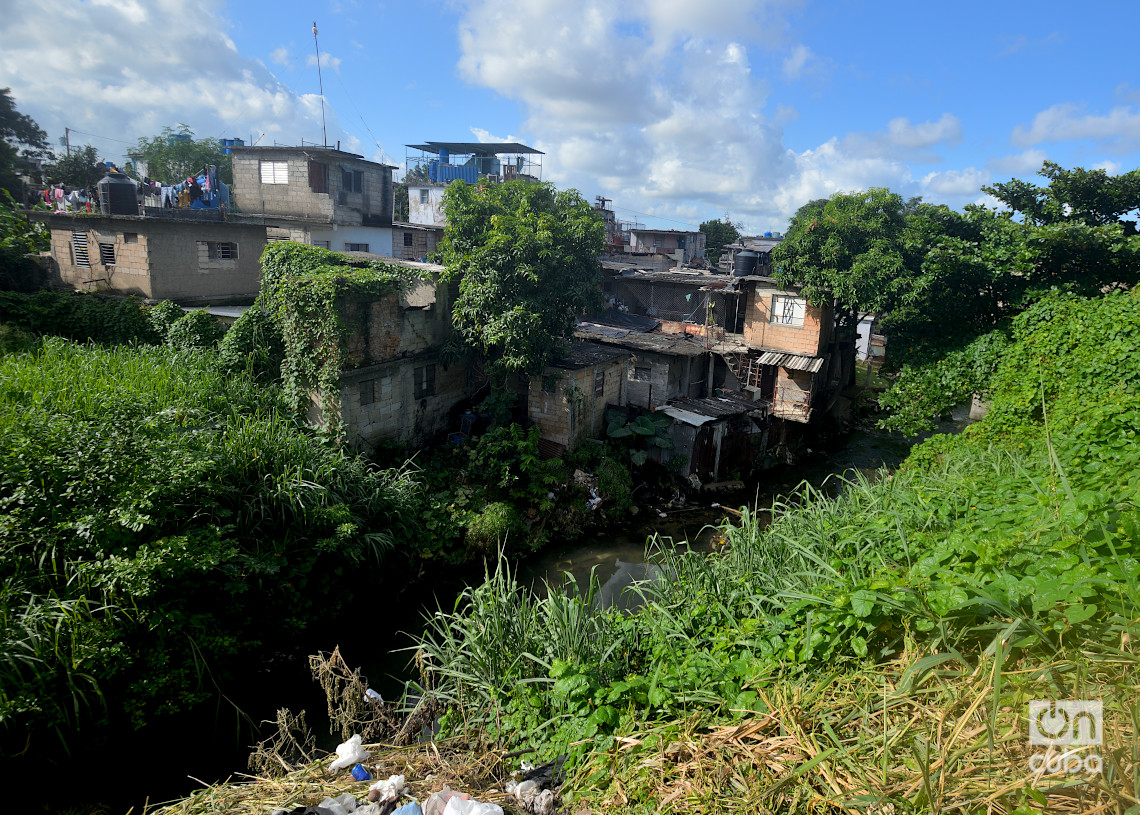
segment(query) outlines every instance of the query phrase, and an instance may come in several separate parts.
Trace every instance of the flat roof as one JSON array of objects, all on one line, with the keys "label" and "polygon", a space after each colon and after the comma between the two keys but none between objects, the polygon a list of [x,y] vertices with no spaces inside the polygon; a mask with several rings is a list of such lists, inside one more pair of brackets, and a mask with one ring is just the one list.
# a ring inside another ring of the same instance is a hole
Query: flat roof
[{"label": "flat roof", "polygon": [[278,145],[269,146],[236,145],[227,148],[235,152],[304,152],[309,153],[316,152],[327,153],[343,159],[357,161],[391,169],[398,169],[397,165],[384,164],[366,159],[361,155],[340,150],[334,147],[311,145],[296,146]]},{"label": "flat roof", "polygon": [[445,149],[450,153],[483,155],[488,156],[503,154],[525,154],[544,155],[543,152],[522,144],[513,142],[497,143],[465,142],[449,142],[429,141],[422,144],[410,144],[406,147],[436,154]]},{"label": "flat roof", "polygon": [[696,357],[705,354],[706,350],[701,342],[687,334],[665,335],[667,334],[645,333],[590,323],[580,323],[575,335],[581,339],[594,341],[616,346],[631,350],[689,357]]},{"label": "flat roof", "polygon": [[633,227],[628,231],[633,232],[647,232],[667,234],[682,234],[687,235],[700,233],[699,229],[686,230],[666,229],[658,229],[643,227]]},{"label": "flat roof", "polygon": [[588,341],[575,341],[570,344],[569,354],[550,361],[549,366],[569,370],[582,368],[612,359],[627,354],[624,350]]}]

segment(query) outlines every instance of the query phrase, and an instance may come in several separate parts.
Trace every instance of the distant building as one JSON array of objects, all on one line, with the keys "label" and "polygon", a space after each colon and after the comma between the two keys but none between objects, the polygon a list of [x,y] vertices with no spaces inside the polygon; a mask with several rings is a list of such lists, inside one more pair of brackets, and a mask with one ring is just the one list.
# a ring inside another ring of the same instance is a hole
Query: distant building
[{"label": "distant building", "polygon": [[442,227],[446,224],[446,217],[442,209],[443,192],[451,182],[461,180],[470,185],[518,180],[537,181],[541,179],[541,151],[519,143],[430,142],[406,146],[417,153],[407,157],[405,182],[409,192],[409,219],[411,223],[425,226]]},{"label": "distant building", "polygon": [[663,230],[643,228],[630,229],[630,252],[636,254],[652,254],[663,255],[675,261],[677,265],[686,265],[697,259],[705,258],[706,238],[704,233],[697,231]]}]

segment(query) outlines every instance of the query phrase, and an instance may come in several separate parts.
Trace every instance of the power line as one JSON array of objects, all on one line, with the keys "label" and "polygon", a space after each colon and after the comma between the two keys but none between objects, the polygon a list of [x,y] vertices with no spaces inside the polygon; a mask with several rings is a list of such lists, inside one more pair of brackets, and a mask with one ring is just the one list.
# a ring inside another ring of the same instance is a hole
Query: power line
[{"label": "power line", "polygon": [[690,222],[681,221],[677,219],[673,219],[662,216],[639,212],[623,207],[618,207],[614,206],[615,211],[622,211],[648,218],[653,218],[689,226],[689,227],[700,228]]},{"label": "power line", "polygon": [[129,145],[130,146],[135,146],[137,142],[131,142],[81,131],[78,130],[72,127],[73,128],[69,128],[71,133],[75,133],[103,140],[106,140]]}]

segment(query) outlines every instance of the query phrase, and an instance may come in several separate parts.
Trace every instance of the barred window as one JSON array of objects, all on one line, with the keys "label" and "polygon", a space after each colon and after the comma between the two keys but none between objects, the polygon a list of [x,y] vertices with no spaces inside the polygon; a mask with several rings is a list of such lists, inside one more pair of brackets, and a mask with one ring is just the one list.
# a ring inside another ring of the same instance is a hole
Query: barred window
[{"label": "barred window", "polygon": [[770,320],[773,323],[796,326],[802,326],[804,322],[806,301],[801,298],[783,295],[773,295]]}]

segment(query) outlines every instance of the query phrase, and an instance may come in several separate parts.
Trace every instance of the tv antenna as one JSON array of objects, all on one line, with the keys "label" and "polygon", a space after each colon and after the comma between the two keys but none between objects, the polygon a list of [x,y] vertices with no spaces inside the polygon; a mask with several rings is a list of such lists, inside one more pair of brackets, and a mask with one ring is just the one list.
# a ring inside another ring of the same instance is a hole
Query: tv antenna
[{"label": "tv antenna", "polygon": [[316,22],[314,20],[312,30],[314,37],[314,43],[316,51],[316,57],[318,72],[319,85],[321,100],[322,122],[322,145],[328,147],[325,119],[325,109],[323,91],[323,79],[321,74],[320,55],[317,37],[318,33]]}]

